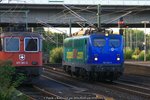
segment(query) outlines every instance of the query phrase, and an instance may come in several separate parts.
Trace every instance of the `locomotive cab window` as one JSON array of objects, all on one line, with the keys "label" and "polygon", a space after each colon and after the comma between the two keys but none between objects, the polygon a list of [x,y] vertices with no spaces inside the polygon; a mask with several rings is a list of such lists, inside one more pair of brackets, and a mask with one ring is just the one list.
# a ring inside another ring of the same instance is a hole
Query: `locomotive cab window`
[{"label": "locomotive cab window", "polygon": [[106,44],[106,40],[105,39],[101,39],[97,38],[98,39],[94,39],[93,42],[94,46],[101,47],[105,45]]},{"label": "locomotive cab window", "polygon": [[20,47],[20,43],[19,38],[13,37],[6,37],[5,40],[5,51],[8,52],[15,52],[19,51]]},{"label": "locomotive cab window", "polygon": [[120,40],[118,39],[110,39],[109,42],[109,46],[115,48],[119,47],[120,45]]},{"label": "locomotive cab window", "polygon": [[24,46],[25,51],[30,52],[37,52],[39,49],[39,43],[38,38],[32,38],[29,37],[25,38],[24,44],[25,48]]}]

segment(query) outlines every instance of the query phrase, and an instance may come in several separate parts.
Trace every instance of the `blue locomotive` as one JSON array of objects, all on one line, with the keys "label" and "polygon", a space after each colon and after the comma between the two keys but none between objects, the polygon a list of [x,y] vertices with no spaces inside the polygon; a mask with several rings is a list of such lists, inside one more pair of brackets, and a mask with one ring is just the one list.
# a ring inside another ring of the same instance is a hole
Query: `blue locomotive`
[{"label": "blue locomotive", "polygon": [[72,75],[74,75],[78,77],[83,77],[90,80],[108,80],[112,81],[118,79],[122,74],[124,69],[123,65],[124,65],[123,43],[123,36],[118,34],[108,34],[98,33],[94,32],[96,33],[90,34],[92,35],[78,36],[67,38],[64,41],[64,46],[63,63],[63,67],[66,72]]}]

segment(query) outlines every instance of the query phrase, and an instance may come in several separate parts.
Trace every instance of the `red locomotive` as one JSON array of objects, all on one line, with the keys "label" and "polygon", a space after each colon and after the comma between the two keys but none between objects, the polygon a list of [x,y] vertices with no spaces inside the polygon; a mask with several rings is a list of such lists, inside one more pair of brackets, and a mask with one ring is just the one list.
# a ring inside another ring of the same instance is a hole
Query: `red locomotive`
[{"label": "red locomotive", "polygon": [[0,60],[2,61],[7,60],[11,60],[12,64],[12,65],[16,67],[16,71],[19,72],[24,73],[30,81],[39,78],[40,75],[42,71],[42,38],[40,34],[38,34],[30,32],[3,32],[5,33],[0,33]]}]

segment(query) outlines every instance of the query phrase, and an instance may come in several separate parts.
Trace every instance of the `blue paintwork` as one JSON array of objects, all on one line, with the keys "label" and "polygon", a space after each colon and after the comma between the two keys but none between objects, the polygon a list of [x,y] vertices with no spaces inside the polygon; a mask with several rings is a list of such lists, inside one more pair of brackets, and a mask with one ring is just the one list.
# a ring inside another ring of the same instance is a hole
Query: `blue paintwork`
[{"label": "blue paintwork", "polygon": [[[90,35],[89,38],[89,42],[87,48],[87,53],[88,57],[87,58],[87,62],[85,63],[90,64],[111,64],[109,65],[114,64],[123,64],[124,62],[123,46],[123,37],[124,36],[115,34],[111,34],[107,36],[106,36],[103,34],[92,34],[94,35]],[[98,38],[101,37],[105,39],[106,41],[106,42],[105,46],[101,47],[97,47],[93,46],[93,40],[94,38]],[[111,38],[115,38],[116,40],[116,38],[120,40],[120,46],[116,48],[114,47],[109,46],[109,39]],[[119,59],[121,60],[117,61],[117,55],[121,55],[119,57],[121,58]],[[98,59],[96,62],[94,59],[96,56]]]}]

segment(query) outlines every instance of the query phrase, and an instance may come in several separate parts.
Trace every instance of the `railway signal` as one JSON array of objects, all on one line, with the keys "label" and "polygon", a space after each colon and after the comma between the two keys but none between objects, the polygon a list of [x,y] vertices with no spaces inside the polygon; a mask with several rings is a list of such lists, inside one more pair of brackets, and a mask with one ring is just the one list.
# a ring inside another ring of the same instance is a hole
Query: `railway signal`
[{"label": "railway signal", "polygon": [[119,34],[122,35],[123,35],[124,31],[123,29],[124,25],[124,22],[123,17],[121,17],[118,22],[118,28],[121,28],[119,30]]}]

